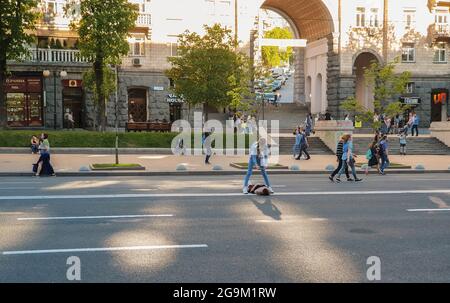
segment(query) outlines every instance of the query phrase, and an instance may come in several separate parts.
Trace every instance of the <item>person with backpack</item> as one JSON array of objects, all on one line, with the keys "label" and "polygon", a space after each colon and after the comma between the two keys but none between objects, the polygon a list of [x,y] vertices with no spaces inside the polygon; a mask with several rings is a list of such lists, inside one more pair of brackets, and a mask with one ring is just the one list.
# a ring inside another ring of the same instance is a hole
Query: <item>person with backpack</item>
[{"label": "person with backpack", "polygon": [[329,177],[330,181],[334,182],[334,178],[339,171],[340,171],[343,166],[345,166],[345,172],[347,179],[347,181],[353,181],[353,180],[349,175],[348,166],[345,165],[343,160],[342,159],[343,150],[344,140],[344,136],[343,138],[342,136],[337,145],[336,151],[336,155],[338,164],[338,166]]},{"label": "person with backpack", "polygon": [[380,173],[381,175],[385,175],[385,170],[389,165],[390,161],[389,160],[388,143],[388,139],[387,135],[384,135],[381,140],[379,144],[379,152],[381,160]]},{"label": "person with backpack", "polygon": [[265,138],[260,138],[258,141],[253,143],[250,148],[250,155],[248,165],[248,170],[244,180],[243,193],[248,195],[249,191],[248,185],[253,172],[253,166],[258,165],[264,180],[266,186],[270,194],[275,193],[271,187],[269,179],[265,167],[267,164],[269,153],[269,147]]},{"label": "person with backpack", "polygon": [[352,169],[352,173],[355,182],[359,182],[363,180],[359,178],[358,179],[356,172],[355,162],[356,155],[353,154],[353,150],[352,135],[348,134],[347,134],[343,136],[344,143],[343,148],[342,160],[344,161],[344,165],[339,172],[336,179],[336,183],[341,183],[340,176],[344,173],[346,165]]},{"label": "person with backpack", "polygon": [[374,141],[370,144],[369,143],[369,148],[366,154],[366,158],[368,161],[367,167],[365,171],[365,174],[368,175],[369,170],[371,167],[376,166],[378,172],[379,170],[379,165],[378,150],[377,146],[378,142]]}]

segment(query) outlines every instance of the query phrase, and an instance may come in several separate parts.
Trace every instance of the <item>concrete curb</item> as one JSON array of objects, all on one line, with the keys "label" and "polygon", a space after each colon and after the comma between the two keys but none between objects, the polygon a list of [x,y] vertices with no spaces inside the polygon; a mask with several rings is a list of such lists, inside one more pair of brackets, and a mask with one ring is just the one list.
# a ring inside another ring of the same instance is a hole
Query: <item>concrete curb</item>
[{"label": "concrete curb", "polygon": [[[247,171],[169,171],[156,171],[152,172],[146,171],[147,172],[117,171],[112,172],[102,171],[98,171],[94,172],[62,172],[56,173],[58,177],[120,177],[133,176],[137,177],[160,176],[244,176]],[[268,171],[269,175],[328,175],[331,173],[323,170],[317,171],[302,171],[280,170],[276,170],[274,171]],[[387,175],[396,174],[437,174],[450,173],[450,170],[393,170],[387,171]],[[0,177],[33,177],[33,174],[29,172],[0,172]],[[369,172],[370,175],[379,175],[375,172]],[[254,174],[258,175],[261,173],[255,170]]]}]

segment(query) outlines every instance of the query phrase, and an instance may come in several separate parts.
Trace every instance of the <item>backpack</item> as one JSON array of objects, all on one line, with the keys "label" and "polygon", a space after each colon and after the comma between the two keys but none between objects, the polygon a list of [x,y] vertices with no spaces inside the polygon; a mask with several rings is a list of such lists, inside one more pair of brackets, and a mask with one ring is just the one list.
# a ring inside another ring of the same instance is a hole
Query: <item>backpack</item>
[{"label": "backpack", "polygon": [[371,160],[373,155],[372,156],[372,152],[370,148],[366,153],[365,157],[366,157],[367,160]]}]

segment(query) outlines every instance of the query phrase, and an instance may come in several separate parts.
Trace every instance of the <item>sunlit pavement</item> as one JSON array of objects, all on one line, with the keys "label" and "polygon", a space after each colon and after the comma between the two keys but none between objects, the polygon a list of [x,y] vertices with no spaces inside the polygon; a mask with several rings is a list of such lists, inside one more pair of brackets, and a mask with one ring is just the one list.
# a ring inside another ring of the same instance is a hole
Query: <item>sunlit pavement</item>
[{"label": "sunlit pavement", "polygon": [[245,196],[240,194],[242,180],[231,177],[203,177],[91,178],[0,178],[0,282],[66,282],[67,257],[76,256],[81,259],[81,282],[358,282],[366,282],[367,258],[374,256],[381,258],[381,282],[446,282],[450,280],[449,252],[450,203],[449,174],[411,175],[371,176],[358,184],[348,182],[333,184],[323,176],[271,176],[276,194],[270,197]]}]

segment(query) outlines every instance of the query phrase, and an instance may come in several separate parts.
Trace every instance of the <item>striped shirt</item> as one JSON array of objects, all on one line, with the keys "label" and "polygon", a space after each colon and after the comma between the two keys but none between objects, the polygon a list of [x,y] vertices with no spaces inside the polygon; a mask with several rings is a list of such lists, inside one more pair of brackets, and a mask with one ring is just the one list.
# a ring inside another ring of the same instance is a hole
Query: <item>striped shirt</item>
[{"label": "striped shirt", "polygon": [[343,151],[343,147],[344,143],[341,141],[339,141],[337,145],[336,154],[336,155],[340,160],[342,157]]}]

